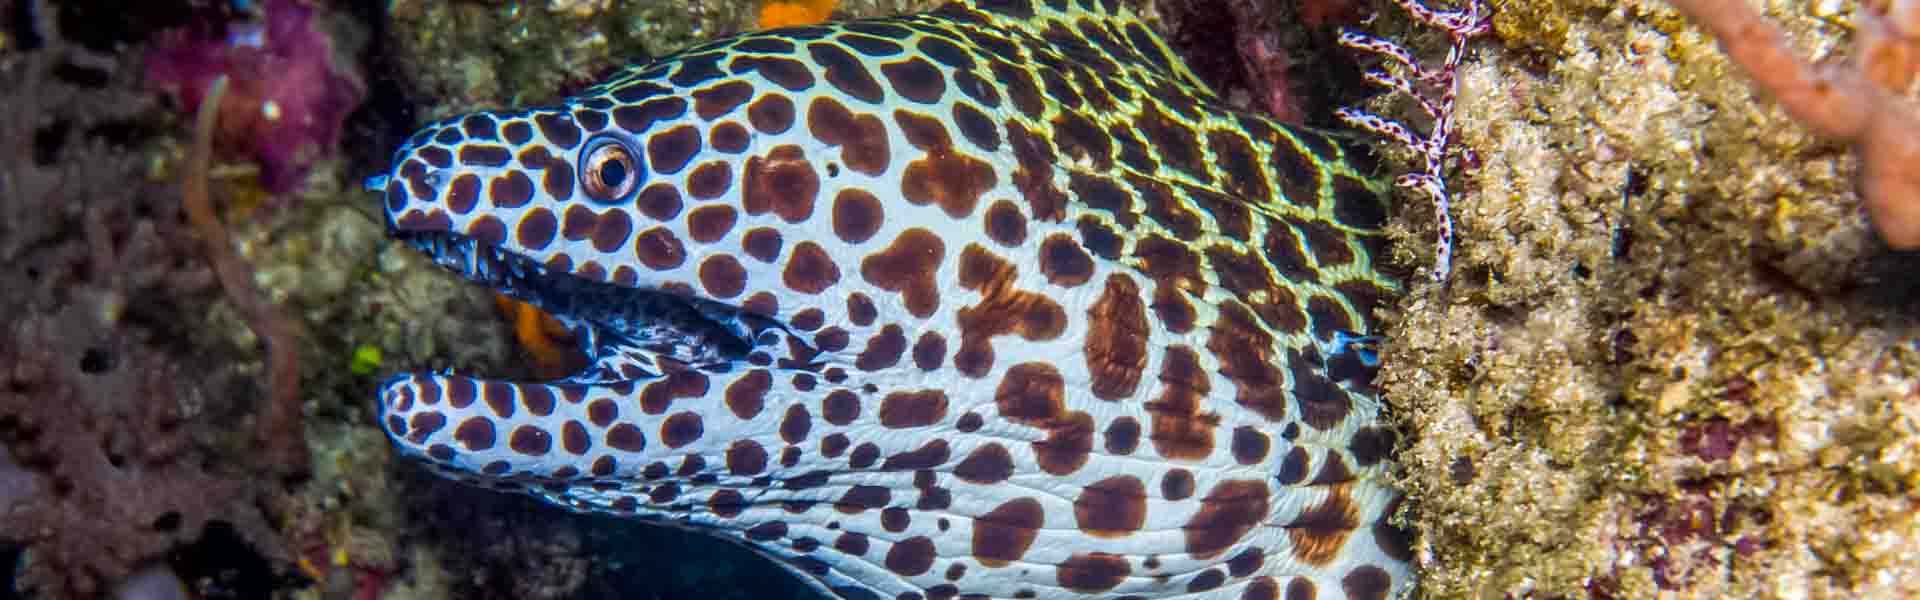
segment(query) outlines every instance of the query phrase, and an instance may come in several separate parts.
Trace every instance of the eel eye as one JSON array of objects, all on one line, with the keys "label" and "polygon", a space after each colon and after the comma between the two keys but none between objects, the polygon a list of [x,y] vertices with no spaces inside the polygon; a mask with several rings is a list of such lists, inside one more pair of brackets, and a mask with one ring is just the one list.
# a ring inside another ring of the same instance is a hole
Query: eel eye
[{"label": "eel eye", "polygon": [[602,138],[588,143],[582,151],[580,175],[581,184],[587,196],[600,202],[616,202],[626,199],[636,186],[640,177],[639,159],[622,140]]}]

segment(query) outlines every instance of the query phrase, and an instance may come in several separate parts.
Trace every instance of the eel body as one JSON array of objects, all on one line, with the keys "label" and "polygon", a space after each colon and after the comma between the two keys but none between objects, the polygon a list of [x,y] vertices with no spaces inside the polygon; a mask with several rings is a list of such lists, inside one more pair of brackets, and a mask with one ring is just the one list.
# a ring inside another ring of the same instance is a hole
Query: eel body
[{"label": "eel body", "polygon": [[381,421],[398,448],[441,474],[487,487],[530,494],[560,506],[689,527],[749,544],[824,592],[848,599],[1055,598],[1381,598],[1402,595],[1414,580],[1407,534],[1385,522],[1399,497],[1385,479],[1392,439],[1373,391],[1375,308],[1400,288],[1381,271],[1384,188],[1359,151],[1331,136],[1233,108],[1213,93],[1127,8],[1111,0],[965,0],[925,14],[764,31],[715,41],[628,70],[556,105],[470,114],[428,125],[403,145],[381,190],[392,233],[468,279],[538,305],[568,325],[593,365],[559,382],[507,382],[447,373],[399,374],[381,388]]}]

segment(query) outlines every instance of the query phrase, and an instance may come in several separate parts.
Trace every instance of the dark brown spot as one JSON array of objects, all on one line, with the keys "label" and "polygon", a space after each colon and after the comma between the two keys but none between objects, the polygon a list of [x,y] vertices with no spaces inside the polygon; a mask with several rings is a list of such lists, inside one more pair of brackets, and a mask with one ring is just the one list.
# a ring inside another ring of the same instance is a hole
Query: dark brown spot
[{"label": "dark brown spot", "polygon": [[708,509],[717,517],[730,519],[739,515],[745,508],[747,503],[743,495],[732,489],[723,489],[714,493],[708,500]]},{"label": "dark brown spot", "polygon": [[749,420],[758,415],[765,405],[765,397],[771,386],[771,375],[764,369],[754,369],[729,385],[725,393],[725,402],[733,414],[741,420]]},{"label": "dark brown spot", "polygon": [[812,214],[820,186],[819,178],[800,146],[788,144],[772,148],[766,155],[748,158],[743,186],[743,208],[749,215],[759,215],[773,212],[789,223],[797,223],[806,220]]},{"label": "dark brown spot", "polygon": [[1013,175],[1013,182],[1029,205],[1029,212],[1035,220],[1058,222],[1064,218],[1064,210],[1067,198],[1053,183],[1055,158],[1053,147],[1046,137],[1032,133],[1017,122],[1009,121],[1007,125],[1008,141],[1013,150],[1018,166]]},{"label": "dark brown spot", "polygon": [[[1229,130],[1213,130],[1208,133],[1208,145],[1215,158],[1215,164],[1226,176],[1224,182],[1227,192],[1246,202],[1255,203],[1268,201],[1272,193],[1265,176],[1265,171],[1254,157],[1252,146],[1243,134]],[[1285,145],[1284,141],[1276,139],[1276,145]]]},{"label": "dark brown spot", "polygon": [[871,509],[886,508],[891,501],[891,493],[888,487],[869,485],[854,485],[834,503],[834,507],[837,511],[848,514],[856,514]]},{"label": "dark brown spot", "polygon": [[734,121],[727,121],[713,126],[709,131],[709,146],[719,151],[729,153],[737,153],[745,151],[749,146],[751,135],[745,127]]},{"label": "dark brown spot", "polygon": [[1020,497],[1003,503],[979,517],[974,523],[971,543],[973,557],[983,565],[990,568],[1002,567],[1022,559],[1035,541],[1043,522],[1043,509],[1038,501],[1027,497]]},{"label": "dark brown spot", "polygon": [[1209,456],[1213,447],[1212,431],[1220,419],[1215,413],[1201,413],[1201,401],[1211,390],[1210,377],[1201,366],[1196,352],[1183,344],[1167,348],[1159,379],[1165,387],[1159,397],[1146,403],[1145,407],[1151,418],[1150,439],[1160,456],[1175,460],[1199,460]]},{"label": "dark brown spot", "polygon": [[1395,436],[1392,430],[1379,427],[1363,427],[1354,433],[1349,447],[1360,467],[1369,467],[1385,459],[1391,452],[1395,444]]},{"label": "dark brown spot", "polygon": [[848,437],[844,434],[839,433],[835,433],[822,437],[820,453],[829,458],[837,458],[844,453],[851,443]]},{"label": "dark brown spot", "polygon": [[[1133,195],[1111,178],[1076,172],[1070,174],[1068,187],[1076,199],[1094,209],[1108,213],[1119,226],[1132,229],[1138,222],[1138,213],[1133,204]],[[1151,194],[1151,188],[1141,188],[1142,194]]]},{"label": "dark brown spot", "polygon": [[887,531],[897,533],[904,530],[910,523],[910,517],[906,509],[898,507],[891,507],[882,511],[881,521],[882,528]]},{"label": "dark brown spot", "polygon": [[824,68],[824,79],[846,96],[869,103],[880,103],[885,97],[883,89],[862,64],[860,59],[834,43],[820,42],[806,45],[814,62]]},{"label": "dark brown spot", "polygon": [[569,453],[577,456],[583,455],[591,449],[591,440],[584,426],[578,420],[569,420],[563,424],[561,439],[563,448]]},{"label": "dark brown spot", "polygon": [[467,235],[479,243],[491,246],[499,246],[506,238],[505,224],[496,216],[489,214],[483,214],[468,225]]},{"label": "dark brown spot", "polygon": [[984,224],[988,237],[1004,247],[1010,248],[1018,246],[1024,242],[1026,234],[1026,218],[1011,201],[999,200],[990,205],[985,214]]},{"label": "dark brown spot", "polygon": [[1175,239],[1186,240],[1196,240],[1203,230],[1204,225],[1198,214],[1193,211],[1187,201],[1175,195],[1171,188],[1154,181],[1130,175],[1129,182],[1139,194],[1146,216],[1167,230]]},{"label": "dark brown spot", "polygon": [[834,548],[840,552],[854,556],[863,556],[870,550],[870,542],[866,535],[855,532],[844,532],[835,540]]},{"label": "dark brown spot", "polygon": [[736,75],[750,70],[755,71],[770,81],[789,91],[803,91],[813,86],[815,81],[814,75],[809,67],[800,61],[779,57],[764,57],[743,56],[733,59],[729,64],[729,70]]},{"label": "dark brown spot", "polygon": [[1145,523],[1147,506],[1145,486],[1138,477],[1130,475],[1116,475],[1088,485],[1074,501],[1074,512],[1077,524],[1082,531],[1097,537],[1121,537],[1140,530]]},{"label": "dark brown spot", "polygon": [[749,313],[764,316],[773,316],[780,313],[778,298],[773,293],[766,291],[760,291],[750,296],[739,304],[742,310]]},{"label": "dark brown spot", "polygon": [[802,293],[813,294],[821,293],[839,281],[840,271],[830,255],[817,244],[809,240],[800,242],[789,257],[783,276],[783,281],[788,288]]},{"label": "dark brown spot", "polygon": [[1355,568],[1341,579],[1342,590],[1348,600],[1384,600],[1391,590],[1391,576],[1378,566],[1368,564]]},{"label": "dark brown spot", "polygon": [[588,405],[588,416],[590,421],[598,427],[608,427],[619,415],[619,410],[616,403],[611,400],[603,398],[594,401]]},{"label": "dark brown spot", "polygon": [[492,421],[485,417],[470,417],[461,422],[454,432],[454,439],[463,443],[467,450],[476,452],[490,449],[494,446],[496,435],[495,427]]},{"label": "dark brown spot", "polygon": [[886,171],[890,155],[886,128],[878,117],[870,114],[855,114],[840,103],[830,98],[822,97],[814,100],[809,106],[807,118],[809,131],[822,142],[830,146],[842,146],[842,158],[850,169],[871,176],[879,176]]},{"label": "dark brown spot", "polygon": [[470,212],[477,205],[480,182],[479,177],[469,172],[455,177],[447,187],[447,191],[444,202],[453,213],[464,215]]},{"label": "dark brown spot", "polygon": [[1089,388],[1095,396],[1107,400],[1118,400],[1133,396],[1147,361],[1146,347],[1148,336],[1145,306],[1137,286],[1131,277],[1116,272],[1109,276],[1103,293],[1088,310],[1089,328],[1085,345],[1085,358],[1092,380]]},{"label": "dark brown spot", "polygon": [[823,418],[832,425],[845,426],[857,419],[861,411],[861,405],[857,395],[850,391],[844,390],[835,390],[827,395],[823,401]]},{"label": "dark brown spot", "polygon": [[1229,480],[1218,483],[1202,500],[1199,510],[1182,528],[1186,538],[1186,550],[1196,560],[1211,560],[1243,538],[1266,517],[1269,507],[1269,490],[1262,480]]},{"label": "dark brown spot", "polygon": [[1341,388],[1326,376],[1323,369],[1306,355],[1297,351],[1289,351],[1287,361],[1292,381],[1289,382],[1293,396],[1300,406],[1302,420],[1312,427],[1325,431],[1338,426],[1352,410],[1351,399],[1347,391]]},{"label": "dark brown spot", "polygon": [[1212,178],[1206,168],[1195,132],[1186,125],[1160,111],[1153,102],[1143,102],[1134,124],[1167,165],[1188,175],[1201,182],[1211,182]]},{"label": "dark brown spot", "polygon": [[1195,491],[1196,483],[1192,472],[1186,469],[1174,469],[1166,474],[1163,478],[1160,485],[1162,497],[1171,501],[1183,500],[1191,496]]},{"label": "dark brown spot", "polygon": [[685,248],[677,237],[669,230],[663,226],[656,226],[641,233],[634,241],[636,258],[643,264],[655,270],[668,270],[680,266],[685,260]]},{"label": "dark brown spot", "polygon": [[1267,435],[1250,426],[1241,426],[1234,430],[1231,442],[1231,450],[1237,463],[1244,465],[1252,465],[1264,460],[1270,448],[1270,440]]},{"label": "dark brown spot", "polygon": [[1285,418],[1287,402],[1285,384],[1273,362],[1273,337],[1256,322],[1245,305],[1238,302],[1222,303],[1206,346],[1221,362],[1218,372],[1236,384],[1236,402],[1273,422]]},{"label": "dark brown spot", "polygon": [[946,394],[939,390],[924,390],[913,392],[896,392],[888,394],[882,401],[879,409],[878,416],[882,426],[892,429],[897,429],[929,426],[939,422],[945,418],[948,404]]},{"label": "dark brown spot", "polygon": [[1011,454],[1005,447],[998,443],[989,443],[975,450],[954,467],[954,475],[967,482],[984,485],[998,483],[1010,477],[1013,469]]},{"label": "dark brown spot", "polygon": [[716,198],[726,193],[732,182],[731,168],[726,161],[712,161],[700,165],[689,175],[686,183],[690,194],[695,198],[706,199]]},{"label": "dark brown spot", "polygon": [[897,364],[906,347],[906,340],[901,327],[894,324],[887,324],[877,335],[869,339],[865,350],[856,357],[855,366],[863,371],[875,371],[893,367]]},{"label": "dark brown spot", "polygon": [[790,405],[779,426],[780,435],[783,441],[796,445],[804,441],[811,428],[811,415],[805,406],[800,404]]},{"label": "dark brown spot", "polygon": [[662,97],[641,103],[624,105],[611,110],[614,123],[628,132],[638,135],[651,129],[655,124],[677,118],[684,114],[687,108],[686,100],[677,97]]},{"label": "dark brown spot", "polygon": [[639,394],[641,410],[647,414],[661,414],[668,410],[675,399],[701,397],[707,393],[709,382],[705,376],[697,372],[681,370],[672,372],[664,379],[655,380],[646,384]]},{"label": "dark brown spot", "polygon": [[944,361],[947,346],[945,337],[937,332],[928,331],[923,333],[916,341],[911,351],[915,366],[924,371],[932,371],[938,369]]},{"label": "dark brown spot", "polygon": [[783,133],[792,126],[795,116],[795,108],[791,100],[780,94],[768,94],[748,105],[748,122],[761,133],[774,134]]},{"label": "dark brown spot", "polygon": [[629,423],[619,423],[607,431],[604,440],[607,446],[622,451],[634,453],[642,452],[645,447],[645,437],[637,427]]},{"label": "dark brown spot", "polygon": [[955,365],[962,373],[976,378],[984,376],[992,366],[993,352],[989,340],[995,336],[1012,332],[1029,341],[1043,341],[1057,338],[1065,329],[1066,317],[1060,305],[1044,295],[1014,289],[1012,283],[1016,275],[1014,266],[976,244],[970,244],[962,253],[959,268],[960,283],[965,288],[979,291],[982,297],[978,303],[960,309],[957,318],[962,334],[962,343],[954,358]]},{"label": "dark brown spot", "polygon": [[[966,97],[990,109],[998,108],[1001,103],[1000,93],[995,86],[973,70],[961,70],[954,73],[954,86]],[[954,102],[956,106],[964,105],[962,102]]]},{"label": "dark brown spot", "polygon": [[761,542],[779,539],[785,536],[788,531],[788,526],[783,521],[769,521],[748,529],[744,534],[748,539]]},{"label": "dark brown spot", "polygon": [[602,213],[592,220],[593,226],[587,234],[595,249],[608,253],[616,251],[626,244],[632,233],[632,222],[626,211],[615,208]]},{"label": "dark brown spot", "polygon": [[514,145],[522,145],[531,140],[532,129],[525,121],[519,120],[507,122],[502,128],[502,132],[505,140]]},{"label": "dark brown spot", "polygon": [[517,208],[525,205],[531,201],[533,193],[533,183],[525,174],[519,171],[510,171],[490,180],[488,188],[489,200],[497,208]]},{"label": "dark brown spot", "polygon": [[1086,116],[1072,112],[1063,112],[1054,118],[1053,123],[1056,141],[1062,153],[1077,162],[1083,161],[1102,173],[1111,170],[1113,166],[1112,149],[1113,141],[1108,133]]},{"label": "dark brown spot", "polygon": [[1083,284],[1092,277],[1093,261],[1070,234],[1056,233],[1045,239],[1041,244],[1039,256],[1039,266],[1042,273],[1050,283],[1062,287],[1076,287]]},{"label": "dark brown spot", "polygon": [[939,290],[935,279],[937,269],[944,257],[945,244],[940,236],[924,228],[915,227],[905,230],[885,248],[864,258],[861,264],[861,277],[879,288],[900,293],[909,313],[920,318],[930,317],[939,306]]},{"label": "dark brown spot", "polygon": [[732,111],[752,98],[754,94],[753,86],[743,81],[735,80],[712,86],[692,92],[695,114],[705,120],[713,120]]},{"label": "dark brown spot", "polygon": [[731,230],[737,219],[737,215],[732,206],[725,204],[714,204],[697,208],[690,212],[687,219],[689,236],[696,242],[705,243],[713,243],[723,238],[727,232]]},{"label": "dark brown spot", "polygon": [[458,153],[458,161],[466,166],[485,167],[502,167],[508,164],[512,158],[511,152],[505,147],[493,145],[469,144],[461,147]]},{"label": "dark brown spot", "polygon": [[765,227],[759,227],[747,231],[742,239],[742,249],[748,255],[764,263],[772,263],[778,259],[783,244],[780,232],[776,229]]},{"label": "dark brown spot", "polygon": [[1029,70],[1009,62],[993,61],[990,68],[995,80],[1005,87],[1007,95],[1015,107],[1028,119],[1041,119],[1045,108],[1045,101]]},{"label": "dark brown spot", "polygon": [[849,244],[861,244],[871,238],[879,229],[884,222],[884,211],[878,199],[870,193],[858,188],[844,188],[836,195],[832,211],[832,226],[836,235]]},{"label": "dark brown spot", "polygon": [[1304,235],[1319,267],[1323,269],[1329,269],[1353,262],[1357,256],[1350,244],[1352,236],[1336,228],[1328,222],[1316,220],[1289,220],[1292,225]]},{"label": "dark brown spot", "polygon": [[[656,221],[664,222],[675,218],[680,212],[682,208],[681,198],[677,188],[670,184],[657,183],[644,188],[636,197],[635,206],[646,216]],[[573,213],[570,207],[569,214]]]},{"label": "dark brown spot", "polygon": [[1138,421],[1132,417],[1122,416],[1110,423],[1104,434],[1105,438],[1104,447],[1107,453],[1120,456],[1128,455],[1135,451],[1137,447],[1140,433],[1140,427]]},{"label": "dark brown spot", "polygon": [[1056,566],[1057,581],[1061,587],[1081,593],[1090,593],[1107,591],[1119,585],[1130,574],[1131,568],[1123,556],[1100,552],[1075,554]]},{"label": "dark brown spot", "polygon": [[744,267],[729,254],[715,254],[703,261],[699,269],[698,276],[703,286],[711,296],[722,299],[731,298],[738,295],[744,290],[746,282],[746,273]]},{"label": "dark brown spot", "polygon": [[697,441],[704,433],[703,419],[697,412],[685,411],[671,415],[665,419],[661,426],[660,439],[669,448],[679,448]]},{"label": "dark brown spot", "polygon": [[952,110],[952,119],[961,136],[966,139],[980,150],[987,152],[996,152],[1001,144],[1001,140],[998,126],[984,113],[968,104],[962,103],[955,103]]},{"label": "dark brown spot", "polygon": [[748,476],[757,475],[764,471],[768,461],[768,455],[766,451],[759,443],[745,439],[740,439],[731,444],[725,454],[725,461],[730,474],[738,476]]},{"label": "dark brown spot", "polygon": [[938,120],[897,109],[893,115],[910,143],[926,153],[922,158],[910,162],[902,178],[902,196],[916,205],[938,204],[950,217],[959,218],[970,215],[983,194],[997,184],[997,176],[991,166],[976,158],[956,152],[952,147],[944,127]]},{"label": "dark brown spot", "polygon": [[936,438],[913,450],[903,452],[887,457],[881,464],[882,470],[897,471],[909,471],[935,468],[945,464],[951,456],[950,446],[946,440]]},{"label": "dark brown spot", "polygon": [[547,141],[562,149],[571,149],[581,141],[582,132],[565,113],[546,112],[534,115],[534,121]]},{"label": "dark brown spot", "polygon": [[807,308],[795,313],[789,320],[789,324],[795,329],[802,331],[815,331],[825,324],[825,312],[818,308]]},{"label": "dark brown spot", "polygon": [[647,148],[648,161],[653,170],[662,174],[671,174],[680,172],[702,148],[702,140],[697,129],[687,124],[653,135],[648,139]]},{"label": "dark brown spot", "polygon": [[888,570],[903,576],[911,577],[923,574],[930,569],[935,557],[935,547],[932,541],[924,536],[915,536],[896,543],[888,550],[884,563]]},{"label": "dark brown spot", "polygon": [[961,416],[956,422],[955,427],[958,431],[965,433],[970,433],[979,430],[984,424],[984,418],[977,413],[969,412]]},{"label": "dark brown spot", "polygon": [[904,61],[883,64],[880,69],[891,85],[892,89],[902,97],[915,103],[930,104],[938,102],[945,89],[945,79],[940,70],[928,61],[915,57]]}]

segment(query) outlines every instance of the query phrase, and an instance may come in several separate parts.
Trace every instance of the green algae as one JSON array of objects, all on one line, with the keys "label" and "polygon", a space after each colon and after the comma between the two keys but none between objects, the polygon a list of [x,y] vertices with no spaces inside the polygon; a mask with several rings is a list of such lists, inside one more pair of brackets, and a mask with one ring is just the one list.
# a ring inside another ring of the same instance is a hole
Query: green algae
[{"label": "green algae", "polygon": [[[1844,149],[1816,139],[1753,91],[1713,44],[1660,2],[1497,2],[1496,34],[1464,71],[1458,129],[1481,163],[1456,175],[1457,264],[1450,288],[1419,284],[1395,311],[1381,379],[1384,398],[1409,441],[1401,454],[1411,522],[1422,532],[1423,597],[1598,596],[1914,596],[1920,559],[1899,549],[1920,544],[1913,485],[1920,474],[1920,290],[1914,282],[1920,257],[1890,253],[1868,230],[1849,181],[1856,164]],[[1786,25],[1803,54],[1843,52],[1852,1],[1806,5],[1769,0],[1765,10]],[[1417,205],[1401,210],[1392,227],[1402,261],[1431,262],[1430,211]]]}]

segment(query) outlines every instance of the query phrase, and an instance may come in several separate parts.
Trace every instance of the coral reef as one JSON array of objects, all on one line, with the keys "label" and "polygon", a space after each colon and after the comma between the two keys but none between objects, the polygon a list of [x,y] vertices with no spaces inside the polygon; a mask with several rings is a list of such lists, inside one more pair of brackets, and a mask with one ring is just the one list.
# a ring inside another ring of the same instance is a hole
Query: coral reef
[{"label": "coral reef", "polygon": [[[150,180],[146,153],[154,136],[146,119],[155,113],[125,57],[102,56],[63,41],[43,7],[9,30],[33,32],[33,44],[0,56],[0,102],[9,107],[0,121],[6,159],[0,166],[0,284],[0,365],[0,441],[7,453],[7,519],[0,521],[0,539],[24,546],[26,568],[18,585],[48,598],[103,594],[135,570],[159,564],[187,579],[231,567],[231,556],[200,556],[189,549],[217,530],[233,532],[250,551],[284,559],[285,548],[268,512],[284,497],[274,467],[248,458],[252,429],[238,426],[253,415],[249,379],[225,362],[246,350],[216,343],[195,326],[205,304],[218,294],[191,238],[179,226],[170,182]],[[207,595],[222,584],[210,581],[200,592]]]},{"label": "coral reef", "polygon": [[[1843,148],[1821,140],[1749,85],[1714,43],[1661,1],[1495,1],[1493,33],[1463,64],[1455,130],[1480,161],[1451,175],[1458,244],[1452,286],[1416,285],[1393,313],[1379,384],[1403,432],[1407,520],[1422,532],[1423,597],[1912,597],[1920,580],[1920,517],[1913,499],[1920,477],[1920,331],[1920,256],[1888,250],[1860,216],[1853,181],[1864,167]],[[1849,46],[1848,16],[1864,9],[1856,2],[1741,1],[1781,24],[1795,53],[1823,56]],[[1370,31],[1400,39],[1428,59],[1445,55],[1446,41],[1413,34],[1420,26],[1381,2]],[[1431,266],[1431,227],[1402,210],[1391,226],[1401,261]],[[1392,113],[1396,101],[1382,98],[1369,109]]]}]

